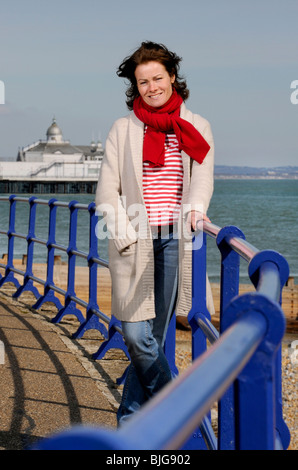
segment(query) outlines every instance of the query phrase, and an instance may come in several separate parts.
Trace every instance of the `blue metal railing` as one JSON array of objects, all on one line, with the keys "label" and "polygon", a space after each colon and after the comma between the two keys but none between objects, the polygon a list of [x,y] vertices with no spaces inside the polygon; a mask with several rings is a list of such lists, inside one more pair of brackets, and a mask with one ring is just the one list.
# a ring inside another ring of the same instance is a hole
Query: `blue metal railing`
[{"label": "blue metal railing", "polygon": [[[53,302],[59,311],[52,321],[57,324],[66,315],[75,315],[81,324],[74,337],[79,338],[89,329],[98,329],[106,339],[109,335],[106,325],[110,324],[111,319],[100,310],[97,304],[97,265],[108,267],[108,262],[98,257],[98,246],[95,229],[98,218],[95,212],[95,203],[88,205],[80,204],[75,201],[69,203],[58,201],[54,199],[47,201],[35,197],[27,198],[12,195],[8,197],[0,196],[0,201],[9,201],[10,206],[8,231],[1,227],[0,234],[7,235],[8,243],[7,264],[0,263],[1,268],[5,268],[5,274],[0,280],[0,289],[5,282],[12,282],[18,290],[12,296],[16,298],[26,291],[31,291],[35,296],[37,300],[32,308],[38,309],[46,302]],[[75,265],[76,257],[84,258],[89,267],[89,296],[88,303],[77,297],[75,293]],[[89,211],[89,243],[88,252],[84,252],[77,249],[77,219],[79,210]],[[67,291],[54,284],[54,262],[57,251],[67,253],[68,263]],[[69,210],[69,244],[65,246],[56,242],[56,219],[58,206]],[[33,276],[34,249],[34,244],[39,244],[45,246],[47,250],[47,269],[46,280]],[[36,223],[36,209],[38,205],[47,205],[49,209],[49,227],[47,240],[36,237],[35,233]],[[30,203],[28,233],[18,233],[15,229],[17,203]],[[27,241],[26,271],[24,272],[14,266],[14,242],[18,237]],[[121,333],[118,322],[114,319],[112,329],[114,333]],[[44,292],[42,296],[35,286],[34,282],[44,285]],[[20,285],[14,274],[24,275],[24,283]],[[102,349],[94,354],[95,358],[103,357]],[[64,306],[56,295],[60,293],[64,298]],[[77,305],[86,309],[85,317]],[[123,348],[126,352],[124,343],[118,340],[119,344],[123,343]]]},{"label": "blue metal railing", "polygon": [[[245,240],[244,234],[235,226],[220,228],[210,223],[204,223],[200,237],[203,237],[202,249],[193,249],[193,305],[188,317],[192,330],[192,366],[168,385],[122,428],[116,431],[79,427],[42,441],[39,448],[92,449],[265,449],[288,448],[290,436],[282,415],[281,368],[281,342],[285,329],[285,319],[281,307],[281,292],[289,274],[288,262],[278,253],[270,250],[259,251]],[[0,233],[8,236],[8,255],[6,264],[0,264],[5,270],[5,274],[0,280],[0,287],[6,282],[13,282],[17,289],[13,296],[17,297],[27,290],[32,291],[38,300],[32,307],[39,308],[45,301],[51,301],[57,306],[58,312],[53,321],[58,323],[66,314],[75,314],[81,324],[74,336],[81,337],[88,328],[97,328],[107,339],[93,357],[100,360],[107,350],[114,347],[123,349],[127,353],[119,323],[114,317],[110,318],[101,312],[97,304],[97,265],[108,266],[107,262],[99,258],[95,230],[97,219],[94,202],[87,206],[73,201],[68,204],[52,199],[48,201],[11,196],[1,197],[0,201],[10,201],[9,230],[0,229]],[[221,255],[220,331],[215,330],[206,306],[206,237],[215,239]],[[89,268],[89,302],[84,302],[74,294],[75,260],[77,256],[85,258]],[[68,257],[68,282],[66,292],[55,285],[53,279],[54,254],[58,250],[64,251]],[[76,245],[77,214],[79,210],[89,211],[90,220],[88,253],[78,250]],[[56,210],[59,206],[69,208],[69,242],[67,247],[59,244],[55,241]],[[47,247],[47,273],[46,280],[37,279],[32,272],[35,242],[43,244]],[[36,208],[38,204],[49,205],[49,228],[47,241],[35,236]],[[25,273],[14,267],[14,238],[24,238],[27,243],[27,262]],[[24,234],[15,232],[16,203],[25,203],[30,205],[28,232]],[[240,257],[248,262],[248,273],[256,291],[239,296],[239,273]],[[175,323],[173,318],[169,328],[165,348],[172,369],[177,372],[175,364]],[[216,438],[210,423],[210,409],[218,399],[218,437]],[[33,285],[33,281],[44,285],[44,292],[41,296]],[[63,307],[54,293],[63,294],[65,301]],[[25,277],[22,286],[15,278],[15,273]],[[84,316],[77,305],[87,309]],[[207,350],[207,338],[211,344]]]}]

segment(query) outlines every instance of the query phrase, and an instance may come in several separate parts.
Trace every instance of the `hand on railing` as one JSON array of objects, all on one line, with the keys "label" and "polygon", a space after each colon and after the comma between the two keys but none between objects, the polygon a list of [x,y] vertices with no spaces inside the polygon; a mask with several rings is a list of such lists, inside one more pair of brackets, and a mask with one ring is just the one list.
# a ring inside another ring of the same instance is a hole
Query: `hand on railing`
[{"label": "hand on railing", "polygon": [[195,210],[193,210],[188,213],[186,221],[186,226],[189,233],[194,232],[196,232],[203,229],[203,222],[211,222],[207,215]]}]

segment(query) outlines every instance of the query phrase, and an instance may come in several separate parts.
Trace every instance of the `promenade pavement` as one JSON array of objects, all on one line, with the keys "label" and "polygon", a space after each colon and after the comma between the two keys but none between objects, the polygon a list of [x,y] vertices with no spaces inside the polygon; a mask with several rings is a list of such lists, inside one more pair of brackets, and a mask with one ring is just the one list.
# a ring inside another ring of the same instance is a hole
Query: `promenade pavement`
[{"label": "promenade pavement", "polygon": [[0,292],[0,340],[4,346],[4,358],[0,353],[0,450],[22,450],[30,447],[40,439],[74,425],[81,424],[112,428],[116,428],[116,411],[123,390],[115,385],[116,379],[121,377],[129,362],[121,350],[110,350],[102,360],[92,360],[92,353],[96,352],[104,339],[100,333],[91,329],[80,339],[73,339],[72,335],[77,329],[79,324],[75,317],[67,316],[58,325],[51,322],[57,312],[52,304],[44,304],[43,308],[37,311],[31,308],[34,303],[32,294],[26,292],[18,299],[12,299],[13,288],[3,287]]}]

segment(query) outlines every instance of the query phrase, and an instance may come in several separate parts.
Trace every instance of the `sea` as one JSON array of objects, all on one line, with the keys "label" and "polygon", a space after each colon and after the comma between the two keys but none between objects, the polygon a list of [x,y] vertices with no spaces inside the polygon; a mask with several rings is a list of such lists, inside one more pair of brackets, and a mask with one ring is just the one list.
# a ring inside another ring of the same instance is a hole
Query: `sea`
[{"label": "sea", "polygon": [[[233,225],[239,228],[244,234],[247,241],[259,250],[275,250],[285,257],[290,266],[290,276],[294,277],[297,284],[298,276],[298,180],[284,179],[215,179],[214,186],[214,192],[208,212],[209,217],[213,223],[220,227]],[[220,276],[220,255],[214,239],[207,235],[207,269],[210,282],[219,282]],[[57,244],[67,247],[69,230],[69,209],[64,207],[57,207],[56,240]],[[88,247],[89,231],[88,212],[80,210],[78,216],[77,239],[77,249],[86,253]],[[47,240],[49,211],[48,205],[37,205],[36,237]],[[95,199],[93,194],[72,194],[42,195],[34,194],[39,199],[48,200],[52,198],[68,203],[74,200],[82,204],[89,204]],[[16,206],[16,221],[15,232],[27,235],[29,216],[29,208],[27,203],[18,202]],[[9,217],[9,203],[0,200],[0,231],[7,232]],[[22,259],[27,250],[27,243],[25,239],[15,239],[14,258]],[[34,261],[40,263],[46,262],[47,251],[45,246],[35,243],[34,250]],[[247,261],[240,259],[240,283],[249,283]],[[107,241],[102,239],[98,244],[99,256],[103,259],[108,260]],[[0,259],[7,251],[7,236],[0,233]],[[82,266],[87,265],[86,259],[76,256],[76,264]],[[67,256],[65,251],[56,250],[56,254],[61,255],[61,260],[67,262]],[[33,196],[28,194],[18,195],[23,198]]]}]

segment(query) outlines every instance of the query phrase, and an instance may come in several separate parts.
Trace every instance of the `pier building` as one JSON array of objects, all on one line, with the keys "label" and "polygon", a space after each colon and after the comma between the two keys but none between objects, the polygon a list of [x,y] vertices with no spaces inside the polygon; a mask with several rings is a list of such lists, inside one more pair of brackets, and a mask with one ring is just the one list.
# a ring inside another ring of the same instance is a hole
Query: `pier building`
[{"label": "pier building", "polygon": [[15,162],[11,161],[0,162],[0,193],[79,193],[84,192],[91,193],[95,192],[100,167],[104,152],[101,141],[96,142],[92,141],[90,145],[74,145],[69,141],[64,139],[62,131],[54,118],[51,124],[46,131],[46,139],[37,141],[25,147],[20,148]]}]

